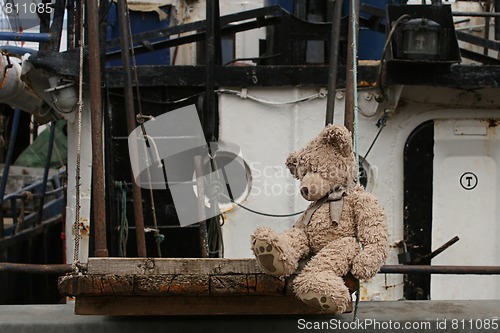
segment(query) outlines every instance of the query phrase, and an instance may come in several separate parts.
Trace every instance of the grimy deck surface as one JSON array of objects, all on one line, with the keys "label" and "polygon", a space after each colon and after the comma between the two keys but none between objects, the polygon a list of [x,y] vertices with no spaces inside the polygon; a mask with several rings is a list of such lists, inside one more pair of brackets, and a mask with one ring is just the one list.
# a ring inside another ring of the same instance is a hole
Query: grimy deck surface
[{"label": "grimy deck surface", "polygon": [[352,322],[353,314],[335,315],[300,315],[278,316],[197,316],[137,317],[87,316],[74,315],[74,304],[56,305],[30,305],[0,306],[0,333],[61,333],[84,332],[98,333],[181,332],[253,333],[274,332],[419,332],[499,332],[500,310],[500,300],[498,301],[412,301],[360,302],[358,321]]}]

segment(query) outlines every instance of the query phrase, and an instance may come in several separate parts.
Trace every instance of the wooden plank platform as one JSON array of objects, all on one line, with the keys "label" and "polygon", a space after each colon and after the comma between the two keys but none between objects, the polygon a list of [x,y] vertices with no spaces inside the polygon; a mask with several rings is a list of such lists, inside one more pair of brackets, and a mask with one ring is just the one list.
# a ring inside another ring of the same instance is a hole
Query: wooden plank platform
[{"label": "wooden plank platform", "polygon": [[69,275],[59,278],[59,291],[63,295],[76,297],[75,313],[85,315],[197,315],[218,315],[223,314],[240,315],[295,314],[320,314],[321,312],[306,305],[296,298],[292,289],[293,276],[283,280],[266,274],[262,271],[254,259],[203,259],[127,258],[89,258],[88,271],[81,275]]}]

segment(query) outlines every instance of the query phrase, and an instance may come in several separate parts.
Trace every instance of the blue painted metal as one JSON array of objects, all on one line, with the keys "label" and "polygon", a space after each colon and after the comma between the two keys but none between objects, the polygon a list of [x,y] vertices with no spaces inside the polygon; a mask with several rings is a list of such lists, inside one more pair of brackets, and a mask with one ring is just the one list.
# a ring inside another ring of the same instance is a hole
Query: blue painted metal
[{"label": "blue painted metal", "polygon": [[51,34],[49,33],[27,33],[7,32],[0,32],[0,40],[7,41],[13,41],[36,42],[49,42],[51,38]]},{"label": "blue painted metal", "polygon": [[[167,15],[167,19],[160,21],[158,13],[154,12],[142,12],[129,10],[130,14],[131,33],[133,34],[150,31],[162,28],[167,28],[170,24],[170,6],[162,6],[160,9],[164,11]],[[137,65],[170,65],[170,48],[160,50],[153,51],[142,54],[136,56],[136,61]],[[116,4],[112,2],[109,9],[108,16],[108,23],[107,38],[108,40],[120,38]],[[121,60],[114,60],[106,63],[106,67],[119,66],[122,64]],[[151,42],[155,42],[161,40],[165,40],[165,37],[159,37],[161,38],[148,40]]]},{"label": "blue painted metal", "polygon": [[[385,33],[379,32],[365,28],[360,28],[359,34],[358,53],[358,60],[380,60],[382,55],[383,48],[385,41]],[[394,4],[401,4],[407,2],[404,0],[360,0],[360,7],[365,4],[385,10],[386,6]],[[349,0],[343,0],[343,6],[342,15],[345,16],[349,15],[348,11],[349,9]],[[373,16],[366,12],[360,11],[360,17],[370,20]]]},{"label": "blue painted metal", "polygon": [[269,6],[279,5],[280,6],[287,11],[291,13],[293,12],[293,10],[294,0],[265,0],[265,5],[266,7]]},{"label": "blue painted metal", "polygon": [[33,54],[37,52],[38,51],[33,49],[27,48],[14,46],[12,45],[2,45],[4,46],[0,46],[0,50],[1,50],[14,55],[21,56],[27,53],[29,54]]}]

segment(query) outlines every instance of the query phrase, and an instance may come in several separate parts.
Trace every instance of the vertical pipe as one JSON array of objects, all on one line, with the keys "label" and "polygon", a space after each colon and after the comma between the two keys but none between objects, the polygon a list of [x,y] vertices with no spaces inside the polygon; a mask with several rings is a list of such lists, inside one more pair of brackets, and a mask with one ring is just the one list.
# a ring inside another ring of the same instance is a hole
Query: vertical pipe
[{"label": "vertical pipe", "polygon": [[205,46],[206,81],[205,108],[204,112],[208,121],[206,124],[207,125],[207,140],[211,142],[215,142],[216,122],[216,103],[214,75],[215,73],[215,65],[220,62],[220,57],[219,10],[219,0],[213,0],[206,3],[206,23]]},{"label": "vertical pipe", "polygon": [[355,90],[357,87],[357,82],[354,81],[354,61],[357,61],[355,51],[353,47],[354,36],[357,36],[357,32],[359,24],[359,0],[351,0],[349,6],[350,10],[349,11],[348,38],[347,59],[346,84],[345,118],[344,124],[349,131],[354,134],[354,106]]},{"label": "vertical pipe", "polygon": [[[495,26],[494,24],[495,30],[495,40],[500,40],[500,19],[499,17],[495,17]],[[494,7],[495,13],[499,13],[500,11],[500,0],[494,0]]]},{"label": "vertical pipe", "polygon": [[[490,32],[490,17],[486,17],[488,16],[484,17],[485,23],[484,38],[485,40],[489,40]],[[485,7],[485,12],[488,13],[490,12],[491,4],[491,0],[486,0]],[[489,50],[488,46],[484,47],[483,53],[484,55],[488,55]]]},{"label": "vertical pipe", "polygon": [[100,49],[99,36],[99,20],[97,0],[87,0],[87,21],[89,41],[89,62],[90,94],[92,143],[92,196],[95,248],[94,255],[97,257],[108,257],[108,252],[106,241],[106,222],[105,199],[104,173],[103,128],[103,121],[101,83]]},{"label": "vertical pipe", "polygon": [[56,122],[52,121],[51,123],[47,153],[44,169],[43,179],[41,189],[41,196],[38,204],[37,219],[37,225],[41,225],[43,218],[43,210],[45,199],[45,194],[47,186],[48,177],[52,156],[53,147],[55,138]]},{"label": "vertical pipe", "polygon": [[327,108],[326,119],[326,125],[333,123],[334,119],[335,98],[337,78],[338,74],[338,55],[340,35],[341,12],[342,8],[342,0],[331,0],[330,3],[334,1],[334,8],[332,18],[332,25],[330,45],[330,57],[328,83]]},{"label": "vertical pipe", "polygon": [[[122,60],[125,86],[125,104],[127,125],[127,129],[129,134],[136,128],[136,120],[134,108],[134,99],[133,95],[131,69],[130,63],[128,27],[128,11],[126,7],[126,0],[118,0],[117,5],[120,33],[121,55]],[[132,180],[134,207],[134,216],[136,229],[137,249],[139,257],[147,257],[145,238],[143,210],[141,188]]]}]

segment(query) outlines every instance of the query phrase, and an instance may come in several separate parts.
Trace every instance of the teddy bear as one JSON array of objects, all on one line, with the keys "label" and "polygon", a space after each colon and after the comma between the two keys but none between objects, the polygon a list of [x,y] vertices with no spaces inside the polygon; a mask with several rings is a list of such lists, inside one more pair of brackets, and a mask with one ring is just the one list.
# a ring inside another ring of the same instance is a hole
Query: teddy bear
[{"label": "teddy bear", "polygon": [[375,197],[354,181],[356,170],[356,164],[353,152],[351,133],[342,125],[330,124],[323,129],[320,134],[298,151],[290,153],[286,161],[286,166],[294,177],[300,181],[300,194],[311,203],[292,227],[283,233],[278,233],[267,227],[258,227],[251,236],[252,249],[259,264],[266,273],[284,278],[296,273],[300,262],[305,262],[305,266],[298,272],[293,281],[293,289],[296,296],[307,304],[328,313],[344,313],[352,304],[352,298],[343,278],[350,273],[357,279],[368,280],[378,272],[387,255],[387,226],[384,212]]}]

